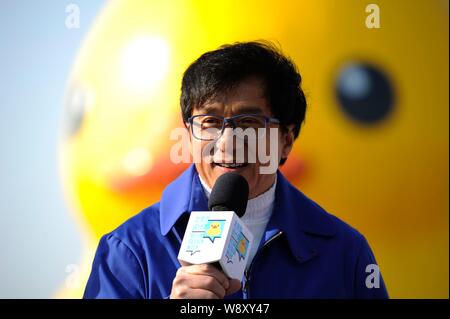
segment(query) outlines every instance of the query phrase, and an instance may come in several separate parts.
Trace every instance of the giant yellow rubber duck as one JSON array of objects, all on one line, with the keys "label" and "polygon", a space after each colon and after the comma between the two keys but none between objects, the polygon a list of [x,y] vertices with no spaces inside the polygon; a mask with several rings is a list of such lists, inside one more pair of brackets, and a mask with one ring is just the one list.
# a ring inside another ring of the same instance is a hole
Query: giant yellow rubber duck
[{"label": "giant yellow rubber duck", "polygon": [[81,297],[99,238],[147,206],[159,200],[162,189],[188,165],[169,161],[171,128],[181,127],[179,101],[181,76],[187,66],[204,52],[226,43],[259,39],[278,41],[283,51],[295,60],[304,79],[303,85],[309,104],[306,121],[294,150],[283,170],[291,181],[317,202],[364,233],[375,251],[391,297],[404,298],[448,297],[448,5],[448,1],[376,1],[376,5],[363,1],[341,0],[302,1],[298,0],[198,1],[131,1],[109,1],[95,22],[77,57],[68,81],[60,152],[61,174],[67,200],[84,236],[84,253],[80,265],[79,285],[68,287],[63,284],[57,297]]}]

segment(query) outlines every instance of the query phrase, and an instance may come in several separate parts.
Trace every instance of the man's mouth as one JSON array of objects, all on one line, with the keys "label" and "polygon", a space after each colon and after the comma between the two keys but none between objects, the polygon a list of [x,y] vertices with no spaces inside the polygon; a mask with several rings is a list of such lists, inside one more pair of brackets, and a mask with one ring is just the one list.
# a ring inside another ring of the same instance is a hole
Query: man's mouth
[{"label": "man's mouth", "polygon": [[216,165],[225,168],[229,168],[234,169],[246,167],[249,164],[247,163],[213,163]]}]

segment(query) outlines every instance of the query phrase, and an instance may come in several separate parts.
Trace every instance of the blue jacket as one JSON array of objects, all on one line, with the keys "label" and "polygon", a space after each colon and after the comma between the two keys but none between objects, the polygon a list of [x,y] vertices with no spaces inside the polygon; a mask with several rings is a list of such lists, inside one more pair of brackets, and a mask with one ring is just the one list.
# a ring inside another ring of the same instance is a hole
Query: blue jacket
[{"label": "blue jacket", "polygon": [[[225,298],[388,298],[383,279],[378,274],[375,258],[365,238],[356,230],[327,212],[293,186],[278,172],[274,209],[258,252],[254,258],[243,281],[243,289]],[[127,221],[115,230],[101,238],[92,266],[92,271],[85,290],[84,298],[166,298],[170,296],[172,283],[177,270],[180,266],[177,257],[190,211],[207,210],[207,199],[194,166],[193,165],[165,189],[160,202],[149,207]]]}]

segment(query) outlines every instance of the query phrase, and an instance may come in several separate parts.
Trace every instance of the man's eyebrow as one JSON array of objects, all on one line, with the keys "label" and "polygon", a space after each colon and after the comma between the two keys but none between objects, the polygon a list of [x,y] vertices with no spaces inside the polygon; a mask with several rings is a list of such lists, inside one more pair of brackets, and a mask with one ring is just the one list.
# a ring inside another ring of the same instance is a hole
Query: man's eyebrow
[{"label": "man's eyebrow", "polygon": [[198,108],[198,110],[200,110],[206,114],[216,114],[218,110],[217,109],[217,108],[211,105],[205,105]]},{"label": "man's eyebrow", "polygon": [[242,106],[236,108],[236,113],[241,114],[262,114],[263,112],[261,108],[257,106]]},{"label": "man's eyebrow", "polygon": [[[263,112],[261,108],[257,106],[239,106],[235,108],[235,113],[238,114],[262,114]],[[206,105],[199,108],[198,109],[202,111],[205,114],[214,114],[218,113],[218,109],[215,107],[211,105]]]}]

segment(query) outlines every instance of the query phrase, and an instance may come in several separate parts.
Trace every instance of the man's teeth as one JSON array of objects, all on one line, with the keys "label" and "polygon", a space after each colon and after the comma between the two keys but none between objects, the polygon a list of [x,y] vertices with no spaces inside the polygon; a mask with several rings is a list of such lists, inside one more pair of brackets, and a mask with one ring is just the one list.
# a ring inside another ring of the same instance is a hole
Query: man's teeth
[{"label": "man's teeth", "polygon": [[227,168],[236,168],[245,166],[247,164],[243,163],[238,164],[232,163],[216,163],[216,165]]}]

